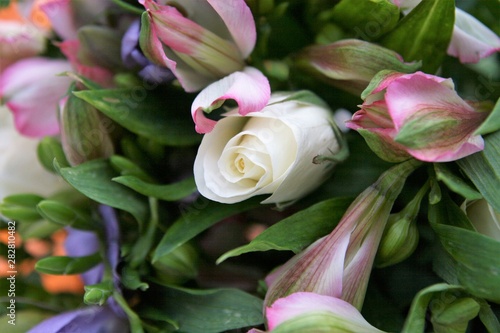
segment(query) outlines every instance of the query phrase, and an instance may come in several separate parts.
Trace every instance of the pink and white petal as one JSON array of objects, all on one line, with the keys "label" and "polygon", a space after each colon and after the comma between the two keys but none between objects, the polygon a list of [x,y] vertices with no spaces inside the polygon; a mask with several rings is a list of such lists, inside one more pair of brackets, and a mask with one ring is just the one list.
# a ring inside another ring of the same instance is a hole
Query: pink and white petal
[{"label": "pink and white petal", "polygon": [[357,309],[350,304],[338,298],[326,296],[308,292],[299,292],[277,300],[272,306],[266,309],[266,315],[269,330],[272,330],[282,323],[295,317],[310,313],[319,312],[328,312],[342,320],[351,322],[359,327],[369,328],[373,328],[374,332],[378,331],[364,319]]},{"label": "pink and white petal", "polygon": [[246,67],[243,71],[235,72],[218,81],[211,84],[200,92],[193,102],[191,109],[192,116],[196,126],[197,133],[207,133],[211,131],[215,125],[214,121],[208,119],[204,116],[203,111],[209,113],[213,110],[221,106],[225,100],[231,99],[237,102],[240,115],[245,115],[251,112],[257,112],[266,106],[270,98],[270,86],[266,77],[258,70],[252,67]]},{"label": "pink and white petal", "polygon": [[64,40],[77,39],[77,26],[74,20],[75,16],[71,4],[71,0],[51,0],[43,3],[40,7],[50,20],[53,30]]},{"label": "pink and white petal", "polygon": [[237,45],[243,58],[248,57],[253,50],[256,42],[256,32],[255,21],[251,12],[244,0],[207,0],[210,4],[220,16],[226,25],[234,41]]},{"label": "pink and white petal", "polygon": [[[418,111],[422,109],[428,110],[432,108],[448,110],[451,109],[458,113],[465,114],[475,113],[474,109],[469,105],[453,90],[446,85],[438,83],[434,76],[409,74],[401,77],[397,80],[393,81],[387,88],[385,99],[387,103],[389,113],[394,123],[394,127],[398,130],[404,125],[406,120]],[[445,80],[441,78],[441,83]]]},{"label": "pink and white petal", "polygon": [[456,57],[463,63],[476,63],[481,59],[487,57],[496,52],[500,52],[500,37],[471,15],[457,8],[455,12],[455,24],[451,41],[447,51],[449,55]]},{"label": "pink and white petal", "polygon": [[44,51],[45,47],[45,37],[42,31],[31,25],[15,21],[0,21],[0,73],[9,65],[20,59],[34,56]]},{"label": "pink and white petal", "polygon": [[66,93],[71,81],[70,77],[58,76],[60,73],[71,70],[71,66],[68,62],[61,60],[55,60],[40,58],[29,58],[31,59],[22,60],[7,68],[0,78],[0,96],[4,100],[7,107],[14,113],[15,125],[18,131],[24,135],[32,137],[42,137],[46,135],[53,135],[59,133],[59,128],[57,118],[57,105],[60,98]]},{"label": "pink and white petal", "polygon": [[484,150],[484,139],[480,136],[470,136],[467,140],[456,145],[455,149],[448,147],[442,148],[417,150],[407,149],[408,153],[417,159],[428,162],[448,162],[457,160],[475,153]]}]

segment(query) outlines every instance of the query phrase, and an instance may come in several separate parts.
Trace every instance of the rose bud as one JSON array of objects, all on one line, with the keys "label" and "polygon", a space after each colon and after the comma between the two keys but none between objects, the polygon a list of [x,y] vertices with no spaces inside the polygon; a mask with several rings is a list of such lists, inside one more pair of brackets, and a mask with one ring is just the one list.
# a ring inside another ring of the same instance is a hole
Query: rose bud
[{"label": "rose bud", "polygon": [[[216,124],[213,131],[205,135],[199,148],[194,165],[194,175],[199,192],[208,199],[223,203],[236,203],[257,195],[270,194],[272,195],[261,203],[274,203],[281,204],[296,200],[306,195],[322,183],[330,174],[338,157],[345,154],[345,149],[340,132],[334,122],[332,113],[320,99],[307,91],[297,93],[277,93],[272,95],[270,102],[262,111],[249,113],[245,116],[240,115],[237,108],[225,114]],[[333,163],[323,163],[328,155]]]},{"label": "rose bud", "polygon": [[482,137],[475,132],[490,113],[484,111],[488,108],[487,104],[467,102],[458,95],[451,80],[419,72],[411,74],[406,74],[389,71],[382,71],[376,75],[362,95],[364,102],[359,110],[353,116],[352,120],[347,123],[347,127],[358,131],[365,139],[370,148],[381,158],[390,162],[398,162],[413,157],[419,160],[429,162],[447,162],[459,159],[484,149],[484,142]]}]

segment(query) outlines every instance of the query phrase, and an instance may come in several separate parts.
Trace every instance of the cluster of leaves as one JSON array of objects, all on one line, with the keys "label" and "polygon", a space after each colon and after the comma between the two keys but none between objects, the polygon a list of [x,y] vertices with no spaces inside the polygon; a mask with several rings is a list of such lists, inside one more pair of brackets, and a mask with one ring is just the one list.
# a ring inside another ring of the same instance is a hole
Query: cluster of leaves
[{"label": "cluster of leaves", "polygon": [[[40,159],[47,169],[60,175],[74,190],[48,198],[30,195],[17,195],[6,198],[0,207],[2,215],[21,222],[18,231],[23,239],[45,238],[64,226],[95,231],[103,238],[103,228],[96,210],[98,204],[114,207],[119,213],[121,233],[121,260],[118,270],[125,302],[121,303],[129,318],[133,332],[220,332],[263,324],[262,299],[265,291],[257,285],[270,270],[333,229],[354,197],[375,181],[390,165],[376,157],[356,133],[347,133],[350,156],[324,185],[306,198],[280,212],[259,204],[259,197],[232,205],[219,204],[197,196],[191,168],[201,136],[195,133],[189,111],[193,97],[176,86],[149,86],[129,72],[119,75],[120,88],[103,89],[82,77],[76,78],[86,89],[74,92],[73,96],[93,106],[113,122],[110,133],[117,148],[114,157],[89,161],[70,168],[58,140],[51,138],[42,139],[39,148]],[[362,314],[378,328],[389,331],[423,332],[426,324],[466,323],[478,314],[480,319],[469,323],[469,329],[483,325],[491,332],[500,330],[498,319],[500,296],[500,259],[493,254],[500,253],[500,243],[477,233],[459,206],[464,199],[475,200],[483,197],[500,212],[500,132],[485,136],[486,146],[484,151],[454,163],[427,165],[410,178],[396,206],[403,207],[427,179],[431,184],[429,201],[422,205],[418,223],[421,240],[414,254],[401,264],[374,270]],[[293,66],[293,53],[313,43],[329,43],[346,38],[364,39],[396,51],[407,61],[421,61],[423,71],[453,78],[461,95],[475,99],[495,100],[500,93],[497,77],[487,76],[499,67],[495,61],[475,66],[457,66],[457,61],[445,55],[453,27],[454,0],[427,0],[410,16],[403,18],[396,6],[385,0],[358,0],[270,1],[248,0],[256,19],[259,39],[250,61],[270,78],[273,90],[310,89],[323,98],[333,109],[344,107],[352,112],[361,99],[328,85]],[[27,295],[28,301],[20,305],[18,314],[28,324],[81,303],[81,296],[59,295],[54,298],[42,289],[35,274],[17,283],[19,295]],[[79,274],[107,259],[102,251],[87,257],[49,257],[38,261],[37,271],[52,274]],[[434,310],[426,321],[429,304],[443,300],[447,305],[462,299],[473,300],[478,306],[477,311],[467,303],[446,317]],[[499,22],[486,14],[491,3],[467,0],[474,13],[499,33]],[[269,227],[249,243],[243,235],[255,225]],[[18,261],[30,256],[19,249]],[[114,286],[103,287],[112,295]],[[35,311],[42,302],[44,311]]]}]

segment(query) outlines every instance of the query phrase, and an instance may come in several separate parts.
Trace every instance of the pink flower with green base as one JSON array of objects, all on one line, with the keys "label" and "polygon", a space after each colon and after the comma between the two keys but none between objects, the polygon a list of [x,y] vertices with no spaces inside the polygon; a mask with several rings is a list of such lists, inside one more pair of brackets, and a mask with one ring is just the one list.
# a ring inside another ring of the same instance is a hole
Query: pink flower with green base
[{"label": "pink flower with green base", "polygon": [[364,102],[346,126],[357,131],[365,138],[370,147],[380,158],[392,162],[398,162],[413,157],[420,160],[430,162],[446,162],[456,160],[482,150],[485,146],[482,137],[474,133],[489,114],[485,109],[485,104],[468,102],[462,99],[456,92],[452,80],[419,72],[411,74],[406,74],[389,71],[383,71],[376,75],[362,95]]}]

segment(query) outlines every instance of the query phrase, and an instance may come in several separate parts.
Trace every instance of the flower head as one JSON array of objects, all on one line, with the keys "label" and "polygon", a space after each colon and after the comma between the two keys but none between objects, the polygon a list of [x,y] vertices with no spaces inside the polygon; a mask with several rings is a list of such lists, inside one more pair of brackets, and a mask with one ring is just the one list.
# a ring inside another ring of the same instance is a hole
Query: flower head
[{"label": "flower head", "polygon": [[195,181],[201,194],[209,199],[225,203],[239,202],[253,196],[264,194],[272,194],[262,203],[284,203],[298,199],[319,186],[332,170],[333,164],[329,163],[314,164],[314,158],[320,155],[335,155],[341,148],[340,135],[333,122],[330,110],[323,105],[318,105],[296,99],[291,94],[275,93],[272,98],[269,105],[260,112],[250,113],[246,116],[241,116],[236,109],[225,114],[225,118],[219,121],[211,133],[206,134],[200,146],[194,166]]},{"label": "flower head", "polygon": [[484,142],[481,136],[474,133],[487,116],[488,112],[482,112],[480,104],[469,103],[460,98],[455,91],[451,80],[419,72],[412,74],[405,74],[387,71],[382,71],[373,79],[371,84],[363,94],[364,100],[360,110],[354,114],[352,120],[347,123],[348,127],[358,131],[365,139],[370,147],[383,159],[393,162],[405,160],[411,156],[422,161],[435,162],[443,162],[456,160],[484,149]]}]

